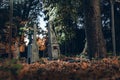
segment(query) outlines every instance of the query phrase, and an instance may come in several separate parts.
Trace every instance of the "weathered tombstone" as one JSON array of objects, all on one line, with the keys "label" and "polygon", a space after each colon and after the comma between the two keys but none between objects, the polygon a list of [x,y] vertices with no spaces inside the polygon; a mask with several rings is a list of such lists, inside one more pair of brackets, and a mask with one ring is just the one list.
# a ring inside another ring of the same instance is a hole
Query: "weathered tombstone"
[{"label": "weathered tombstone", "polygon": [[48,33],[49,39],[48,50],[48,54],[50,59],[58,59],[60,52],[60,50],[58,42],[56,38],[56,36],[54,30],[52,28],[52,22],[49,22]]},{"label": "weathered tombstone", "polygon": [[30,65],[31,61],[32,51],[31,52],[32,47],[31,44],[28,44],[27,57],[27,63],[29,63]]},{"label": "weathered tombstone", "polygon": [[31,64],[29,63],[31,63],[32,53],[32,34],[30,29],[29,28],[28,37],[29,41],[27,51],[27,63]]},{"label": "weathered tombstone", "polygon": [[27,57],[27,61],[29,64],[35,62],[39,60],[39,48],[36,41],[37,36],[36,38],[37,32],[36,34],[37,30],[37,27],[35,23],[33,27],[34,27],[33,30],[34,28],[33,39],[32,38],[32,34],[30,29],[29,32],[29,36],[28,34],[29,38],[28,50]]},{"label": "weathered tombstone", "polygon": [[37,32],[36,34],[37,30],[37,27],[35,23],[34,25],[34,31],[33,35],[32,48],[32,62],[35,62],[39,60],[39,48],[37,44],[37,39],[36,41],[37,37],[36,38]]}]

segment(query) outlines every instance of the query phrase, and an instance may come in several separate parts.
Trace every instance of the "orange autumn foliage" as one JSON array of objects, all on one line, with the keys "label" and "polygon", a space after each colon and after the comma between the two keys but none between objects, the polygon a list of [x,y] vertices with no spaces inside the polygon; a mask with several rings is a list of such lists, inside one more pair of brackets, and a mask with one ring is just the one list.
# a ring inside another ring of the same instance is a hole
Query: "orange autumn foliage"
[{"label": "orange autumn foliage", "polygon": [[118,58],[114,57],[112,61],[111,60],[112,64],[116,65],[119,65],[119,61]]},{"label": "orange autumn foliage", "polygon": [[81,67],[83,70],[88,68],[88,63],[84,62],[82,62],[81,65]]},{"label": "orange autumn foliage", "polygon": [[[25,50],[25,43],[23,41],[24,39],[22,37],[22,41],[20,37],[20,43],[18,40],[19,38],[12,38],[11,40],[11,44],[7,42],[8,43],[1,42],[0,45],[0,49],[2,49],[3,50],[4,49],[4,52],[3,51],[1,52],[0,51],[0,55],[2,53],[3,54],[4,53],[8,53],[7,54],[12,52],[12,53],[18,50],[19,48],[20,52],[24,52]],[[10,47],[10,45],[11,45],[11,46]],[[19,45],[20,45],[20,46],[19,47]]]},{"label": "orange autumn foliage", "polygon": [[[7,54],[12,52],[12,53],[17,51],[19,49],[20,52],[24,52],[25,50],[25,46],[24,37],[26,36],[23,35],[19,38],[12,38],[11,42],[12,40],[11,45],[10,47],[9,43],[2,43],[1,41],[0,46],[0,51],[1,49],[0,54],[3,53],[1,54],[6,53],[7,53]],[[37,45],[39,46],[39,50],[43,51],[44,50],[46,49],[46,44],[45,46],[46,42],[46,40],[44,37],[43,39],[37,38]],[[3,52],[3,50],[4,50],[4,51]]]},{"label": "orange autumn foliage", "polygon": [[23,43],[22,46],[21,44],[19,48],[20,52],[24,52],[25,50],[25,45]]},{"label": "orange autumn foliage", "polygon": [[47,39],[43,39],[37,38],[37,45],[39,46],[39,50],[43,51],[44,50],[46,49],[46,44],[45,46],[46,40]]}]

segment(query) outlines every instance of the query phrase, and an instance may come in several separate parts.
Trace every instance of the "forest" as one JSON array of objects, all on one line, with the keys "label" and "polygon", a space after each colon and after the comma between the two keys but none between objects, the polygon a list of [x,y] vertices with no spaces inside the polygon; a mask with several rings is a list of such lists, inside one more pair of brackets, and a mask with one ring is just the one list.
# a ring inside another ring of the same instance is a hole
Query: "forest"
[{"label": "forest", "polygon": [[120,34],[119,30],[120,22],[120,0],[0,0],[0,80],[120,80],[120,47],[119,49],[120,41]]}]

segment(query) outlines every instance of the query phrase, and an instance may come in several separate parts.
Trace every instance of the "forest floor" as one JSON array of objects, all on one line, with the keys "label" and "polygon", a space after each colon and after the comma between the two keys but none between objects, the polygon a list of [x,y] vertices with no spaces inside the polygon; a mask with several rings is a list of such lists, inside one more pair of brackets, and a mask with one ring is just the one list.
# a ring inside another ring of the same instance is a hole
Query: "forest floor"
[{"label": "forest floor", "polygon": [[33,64],[28,64],[23,61],[11,60],[0,60],[0,80],[120,80],[120,61],[118,57],[105,58],[98,60],[91,60],[91,61],[86,59],[82,59],[78,57],[67,57],[56,60],[49,60],[46,58],[41,58],[39,62],[31,63]]}]

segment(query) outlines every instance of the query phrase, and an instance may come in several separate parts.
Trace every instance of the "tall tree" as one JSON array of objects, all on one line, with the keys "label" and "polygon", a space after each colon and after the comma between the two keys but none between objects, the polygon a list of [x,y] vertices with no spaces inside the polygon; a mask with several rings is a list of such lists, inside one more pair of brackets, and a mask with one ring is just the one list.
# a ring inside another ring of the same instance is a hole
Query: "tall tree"
[{"label": "tall tree", "polygon": [[93,58],[104,57],[106,56],[106,50],[105,43],[102,32],[101,17],[100,4],[100,0],[84,0],[84,4],[85,12],[84,10],[85,20],[85,27],[87,42],[88,50],[88,54],[90,58],[95,57]]}]

